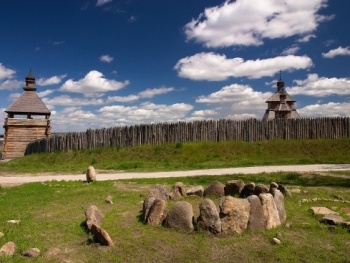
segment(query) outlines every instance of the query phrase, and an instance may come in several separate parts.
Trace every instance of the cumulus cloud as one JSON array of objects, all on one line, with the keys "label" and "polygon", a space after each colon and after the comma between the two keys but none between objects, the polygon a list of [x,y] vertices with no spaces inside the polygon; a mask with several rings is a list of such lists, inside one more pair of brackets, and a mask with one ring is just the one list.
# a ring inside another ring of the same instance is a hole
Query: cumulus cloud
[{"label": "cumulus cloud", "polygon": [[153,88],[147,89],[138,93],[137,95],[119,96],[109,96],[107,100],[107,102],[133,102],[143,98],[148,98],[146,99],[152,98],[157,95],[160,95],[168,93],[175,90],[173,87],[161,87],[159,88]]},{"label": "cumulus cloud", "polygon": [[302,43],[309,42],[312,38],[316,38],[316,35],[312,34],[309,34],[302,37],[303,38],[298,39],[298,42]]},{"label": "cumulus cloud", "polygon": [[55,91],[51,90],[44,90],[46,91],[37,92],[37,95],[41,98],[43,98],[53,93]]},{"label": "cumulus cloud", "polygon": [[324,97],[332,95],[350,95],[350,78],[338,78],[332,77],[334,78],[319,77],[318,74],[309,74],[305,80],[293,80],[298,85],[286,89],[289,94],[294,95],[305,95],[319,97]]},{"label": "cumulus cloud", "polygon": [[281,55],[293,55],[297,53],[300,49],[300,47],[296,46],[291,46],[293,47],[286,48],[286,49],[282,51]]},{"label": "cumulus cloud", "polygon": [[16,72],[14,70],[7,68],[0,63],[0,80],[3,79],[12,78]]},{"label": "cumulus cloud", "polygon": [[42,100],[46,106],[47,105],[58,106],[58,105],[63,106],[80,106],[97,105],[101,105],[105,103],[102,99],[90,99],[79,97],[73,97],[66,95],[60,95],[62,96],[58,96],[51,98],[43,98]]},{"label": "cumulus cloud", "polygon": [[319,104],[309,105],[305,107],[298,110],[299,114],[304,117],[350,117],[350,111],[347,109],[350,109],[350,103],[348,102],[328,102],[330,103],[323,104]]},{"label": "cumulus cloud", "polygon": [[129,81],[120,82],[115,80],[106,79],[100,71],[93,70],[87,73],[85,77],[77,81],[70,79],[65,82],[59,89],[61,91],[80,93],[87,95],[97,93],[104,93],[104,92],[120,90],[129,84]]},{"label": "cumulus cloud", "polygon": [[104,5],[113,1],[114,0],[97,0],[96,6],[100,6]]},{"label": "cumulus cloud", "polygon": [[155,104],[150,102],[146,102],[136,106],[130,106],[128,107],[119,105],[107,106],[103,107],[97,111],[101,113],[105,118],[110,118],[117,119],[119,122],[124,123],[129,125],[134,124],[155,122],[155,120],[158,122],[175,122],[180,120],[193,109],[193,106],[188,104],[182,103],[178,103],[170,105],[160,104]]},{"label": "cumulus cloud", "polygon": [[0,82],[0,90],[12,90],[17,89],[23,86],[25,84],[21,81],[14,80],[10,79],[7,79],[7,80]]},{"label": "cumulus cloud", "polygon": [[108,55],[101,55],[103,56],[99,56],[101,57],[99,58],[101,62],[104,62],[109,63],[113,61],[114,59],[112,56]]},{"label": "cumulus cloud", "polygon": [[194,40],[205,45],[207,47],[225,47],[237,45],[241,45],[246,46],[263,44],[263,39],[267,38],[269,39],[284,38],[296,35],[309,35],[316,30],[320,22],[333,18],[318,14],[319,10],[326,5],[328,0],[311,0],[303,1],[287,0],[283,1],[273,0],[256,1],[246,0],[238,0],[234,1],[226,0],[222,5],[208,8],[195,19],[185,25],[184,30],[188,40]]},{"label": "cumulus cloud", "polygon": [[300,69],[305,69],[310,68],[313,64],[311,59],[306,56],[296,56],[292,55],[284,56],[279,56],[274,58],[251,60],[246,60],[238,57],[230,59],[223,55],[222,55],[211,52],[209,53],[199,53],[189,57],[182,58],[176,63],[175,68],[177,70],[180,77],[187,78],[194,80],[220,81],[228,79],[230,77],[238,77],[259,78],[265,76],[272,76],[277,72],[281,70],[290,71]]},{"label": "cumulus cloud", "polygon": [[339,47],[335,49],[333,49],[325,53],[322,53],[322,57],[327,58],[334,58],[336,56],[343,56],[350,55],[350,47],[348,46],[346,47]]},{"label": "cumulus cloud", "polygon": [[62,79],[66,77],[66,75],[61,75],[59,76],[53,76],[49,78],[40,78],[36,80],[36,83],[40,86],[44,86],[57,84],[61,83]]}]

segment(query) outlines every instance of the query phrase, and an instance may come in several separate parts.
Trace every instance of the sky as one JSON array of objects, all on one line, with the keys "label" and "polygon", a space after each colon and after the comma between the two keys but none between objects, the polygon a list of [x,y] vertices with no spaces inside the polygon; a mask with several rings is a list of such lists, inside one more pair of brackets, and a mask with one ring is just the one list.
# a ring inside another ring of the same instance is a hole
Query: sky
[{"label": "sky", "polygon": [[142,124],[217,119],[261,119],[267,107],[266,100],[277,91],[276,83],[281,76],[286,86],[286,91],[297,101],[295,105],[302,118],[350,116],[350,36],[348,29],[350,22],[350,0],[238,0],[234,1],[204,0],[197,1],[174,0],[1,0],[0,23],[0,121],[7,117],[5,111],[23,91],[25,78],[31,70],[36,79],[37,93],[51,112],[52,132],[77,132],[94,129]]}]

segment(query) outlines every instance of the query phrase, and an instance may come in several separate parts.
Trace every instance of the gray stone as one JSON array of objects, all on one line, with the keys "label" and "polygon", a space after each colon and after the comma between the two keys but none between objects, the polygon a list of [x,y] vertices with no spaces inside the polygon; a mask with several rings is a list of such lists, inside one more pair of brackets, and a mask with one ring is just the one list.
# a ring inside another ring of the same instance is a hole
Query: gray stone
[{"label": "gray stone", "polygon": [[101,226],[104,216],[102,212],[94,205],[91,205],[86,209],[85,213],[86,217],[86,223],[89,230],[91,230],[91,226],[94,224],[98,226]]},{"label": "gray stone", "polygon": [[331,210],[325,207],[311,207],[310,209],[313,214],[320,215],[338,215],[338,213]]},{"label": "gray stone", "polygon": [[172,188],[169,194],[169,199],[175,200],[180,199],[186,197],[186,191],[184,186],[182,182],[176,182]]},{"label": "gray stone", "polygon": [[95,170],[93,166],[89,166],[86,172],[86,179],[88,183],[95,181],[96,181],[96,174]]},{"label": "gray stone", "polygon": [[7,256],[13,256],[14,253],[16,249],[16,244],[14,242],[10,241],[3,245],[0,249],[0,255]]},{"label": "gray stone", "polygon": [[259,197],[262,203],[264,215],[266,222],[266,229],[271,229],[280,225],[281,225],[281,221],[278,212],[273,196],[269,193],[263,193],[259,195]]},{"label": "gray stone", "polygon": [[194,196],[203,197],[204,189],[204,187],[202,186],[191,186],[193,187],[189,187],[186,191],[186,194],[189,196]]},{"label": "gray stone", "polygon": [[277,238],[273,238],[272,240],[273,244],[277,244],[277,245],[281,244],[281,240],[280,240]]},{"label": "gray stone", "polygon": [[292,196],[291,192],[287,189],[287,187],[281,184],[278,184],[278,190],[280,190],[283,195],[290,197]]},{"label": "gray stone", "polygon": [[185,201],[176,201],[173,206],[168,213],[163,223],[163,225],[167,227],[176,229],[178,230],[193,231],[194,229],[193,223],[194,219],[193,209],[191,204]]},{"label": "gray stone", "polygon": [[159,199],[155,199],[149,211],[147,218],[147,224],[154,226],[160,225],[166,217],[167,212],[166,207],[167,209],[167,204],[165,200]]},{"label": "gray stone", "polygon": [[92,224],[90,231],[94,238],[97,242],[104,246],[113,246],[114,244],[108,233],[103,229],[101,227],[94,224]]},{"label": "gray stone", "polygon": [[284,196],[281,192],[280,190],[276,189],[275,190],[273,195],[275,203],[277,208],[281,223],[285,222],[286,218],[286,213],[284,203]]},{"label": "gray stone", "polygon": [[143,210],[142,219],[145,224],[147,221],[148,213],[152,206],[154,201],[157,199],[161,199],[160,196],[159,190],[157,189],[152,189],[148,195],[145,199],[143,203]]},{"label": "gray stone", "polygon": [[344,218],[338,215],[334,215],[330,214],[329,215],[325,215],[322,219],[321,221],[327,224],[332,225],[340,225],[344,222]]},{"label": "gray stone", "polygon": [[264,215],[263,207],[262,206],[261,201],[258,196],[254,195],[250,195],[247,199],[249,201],[250,205],[250,212],[248,224],[247,228],[251,230],[264,230],[266,227],[266,221]]},{"label": "gray stone", "polygon": [[221,232],[221,222],[220,218],[219,213],[213,201],[209,199],[204,199],[200,204],[199,206],[200,214],[197,220],[197,226],[198,230],[203,230],[208,231],[214,234],[217,234]]},{"label": "gray stone", "polygon": [[230,233],[241,234],[247,227],[249,219],[250,209],[250,202],[246,199],[237,198],[230,196],[225,196],[220,199],[219,203],[220,213],[220,217],[222,225],[222,232],[226,234],[226,233]]},{"label": "gray stone", "polygon": [[215,181],[210,184],[210,185],[205,188],[203,195],[205,197],[221,197],[225,195],[225,186],[223,183],[216,181]]},{"label": "gray stone", "polygon": [[268,193],[269,191],[268,187],[262,184],[256,184],[253,192],[255,194],[253,195],[259,196],[259,194],[264,193]]},{"label": "gray stone", "polygon": [[240,195],[241,192],[244,187],[245,184],[244,184],[243,180],[237,179],[239,180],[231,180],[226,183],[225,188],[225,195],[232,195],[230,196]]},{"label": "gray stone", "polygon": [[105,200],[106,203],[113,204],[112,196],[110,195],[108,195]]},{"label": "gray stone", "polygon": [[254,182],[250,182],[246,184],[245,185],[240,194],[240,197],[245,198],[249,196],[254,194],[255,184]]},{"label": "gray stone", "polygon": [[22,252],[22,255],[26,257],[36,258],[37,257],[40,255],[40,250],[37,248],[30,248]]},{"label": "gray stone", "polygon": [[167,200],[168,198],[167,190],[165,186],[157,184],[154,188],[158,190],[159,191],[158,194],[157,198],[164,200]]}]

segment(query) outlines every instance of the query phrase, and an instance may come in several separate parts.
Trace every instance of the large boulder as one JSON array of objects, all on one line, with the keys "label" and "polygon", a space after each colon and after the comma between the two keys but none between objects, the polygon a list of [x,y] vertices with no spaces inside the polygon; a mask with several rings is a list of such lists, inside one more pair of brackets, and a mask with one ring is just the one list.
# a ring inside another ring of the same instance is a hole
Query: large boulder
[{"label": "large boulder", "polygon": [[96,181],[96,174],[95,170],[93,166],[89,166],[86,172],[86,179],[88,183],[95,181]]},{"label": "large boulder", "polygon": [[155,199],[149,211],[146,221],[147,224],[154,226],[160,225],[166,217],[167,212],[166,207],[167,209],[167,203],[165,200],[161,199]]},{"label": "large boulder", "polygon": [[285,222],[286,218],[286,213],[284,203],[284,196],[279,189],[274,189],[273,194],[274,199],[281,223]]},{"label": "large boulder", "polygon": [[169,194],[169,199],[175,200],[180,199],[186,197],[186,191],[184,186],[182,182],[176,182],[173,186]]},{"label": "large boulder", "polygon": [[214,197],[218,198],[224,196],[225,196],[225,186],[223,183],[216,181],[215,181],[210,184],[210,185],[205,188],[203,195],[205,197]]},{"label": "large boulder", "polygon": [[94,238],[94,240],[101,244],[101,245],[106,246],[113,246],[114,244],[108,233],[103,229],[101,227],[94,224],[92,224],[90,231]]},{"label": "large boulder", "polygon": [[14,242],[10,241],[3,245],[0,249],[0,256],[13,256],[14,253],[16,249],[16,244]]},{"label": "large boulder", "polygon": [[290,197],[292,196],[292,195],[288,188],[285,186],[279,183],[278,184],[278,190],[279,190],[281,191],[283,195]]},{"label": "large boulder", "polygon": [[232,195],[230,196],[240,195],[240,194],[243,189],[245,184],[244,184],[243,180],[239,180],[241,179],[237,180],[231,180],[226,183],[225,188],[225,195]]},{"label": "large boulder", "polygon": [[197,226],[198,230],[203,230],[208,231],[214,234],[217,234],[221,232],[221,222],[220,218],[219,213],[213,201],[209,199],[204,199],[200,204],[199,206],[200,214],[197,220]]},{"label": "large boulder", "polygon": [[203,197],[204,189],[204,187],[202,186],[191,186],[193,187],[189,187],[186,191],[186,195],[189,196],[196,196]]},{"label": "large boulder", "polygon": [[246,184],[245,185],[240,194],[240,197],[245,198],[249,196],[254,194],[255,184],[254,182],[250,182]]},{"label": "large boulder", "polygon": [[154,188],[155,190],[156,188],[159,192],[159,195],[156,197],[163,200],[167,200],[168,198],[167,190],[165,186],[163,185],[156,184]]},{"label": "large boulder", "polygon": [[220,199],[219,203],[221,223],[222,223],[222,233],[230,233],[241,234],[247,227],[249,218],[250,210],[250,202],[246,199],[235,198],[231,196],[225,196]]},{"label": "large boulder", "polygon": [[248,224],[247,228],[251,230],[264,230],[266,226],[266,221],[264,215],[263,208],[261,202],[261,201],[257,195],[251,195],[246,199],[249,201],[250,205],[250,212]]},{"label": "large boulder", "polygon": [[91,226],[94,224],[98,226],[101,226],[104,216],[102,212],[94,205],[90,205],[86,210],[85,212],[86,220],[86,224],[89,230],[91,230]]},{"label": "large boulder", "polygon": [[150,210],[152,206],[154,201],[157,199],[161,199],[160,197],[160,193],[158,189],[152,189],[149,193],[147,197],[145,199],[143,203],[143,207],[142,220],[145,224],[147,221],[148,215]]},{"label": "large boulder", "polygon": [[266,221],[266,229],[271,229],[280,225],[281,225],[281,221],[278,212],[273,196],[269,193],[263,193],[259,195],[262,204],[264,215],[264,217]]},{"label": "large boulder", "polygon": [[168,213],[164,221],[163,220],[163,225],[167,227],[176,229],[178,230],[193,231],[194,229],[193,223],[194,219],[193,209],[191,204],[185,201],[176,201],[173,206]]},{"label": "large boulder", "polygon": [[267,193],[269,192],[269,188],[263,184],[256,184],[253,192],[255,194],[253,195],[259,196],[259,194],[263,193]]}]

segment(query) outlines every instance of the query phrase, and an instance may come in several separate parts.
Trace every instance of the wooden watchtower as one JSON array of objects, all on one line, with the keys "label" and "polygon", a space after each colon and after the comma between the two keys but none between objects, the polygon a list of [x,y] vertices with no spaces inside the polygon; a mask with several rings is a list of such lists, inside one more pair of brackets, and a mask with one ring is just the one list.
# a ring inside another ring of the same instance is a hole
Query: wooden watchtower
[{"label": "wooden watchtower", "polygon": [[49,118],[51,114],[49,110],[37,95],[35,85],[35,79],[31,71],[25,79],[26,86],[24,87],[24,91],[17,100],[12,103],[5,111],[8,115],[4,124],[5,135],[2,156],[3,159],[11,159],[24,156],[27,144],[32,141],[35,140],[49,137],[51,129]]},{"label": "wooden watchtower", "polygon": [[288,94],[285,90],[285,84],[283,80],[281,79],[281,75],[280,73],[280,78],[278,82],[277,83],[277,91],[265,102],[268,103],[268,107],[263,117],[263,120],[284,119],[296,119],[300,118],[300,116],[296,110],[294,103],[296,102],[293,97]]}]

